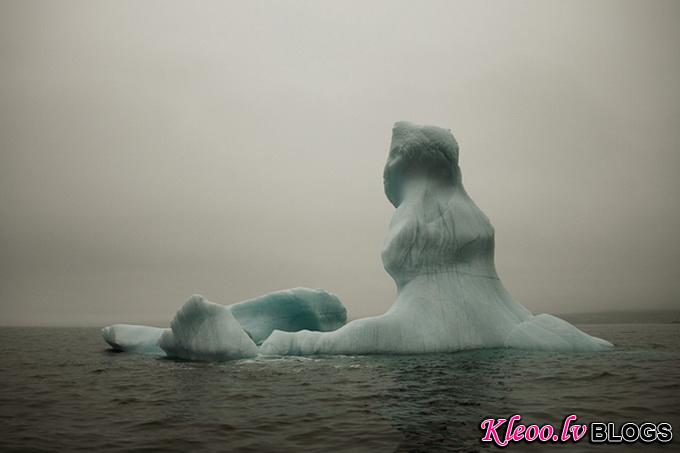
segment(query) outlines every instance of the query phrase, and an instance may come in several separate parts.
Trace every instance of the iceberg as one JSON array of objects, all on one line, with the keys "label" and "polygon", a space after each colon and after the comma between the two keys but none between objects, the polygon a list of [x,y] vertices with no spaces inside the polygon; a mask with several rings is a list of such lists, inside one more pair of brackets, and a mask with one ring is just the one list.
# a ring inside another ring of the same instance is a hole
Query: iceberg
[{"label": "iceberg", "polygon": [[[118,324],[105,327],[102,331],[103,338],[114,350],[138,353],[166,355],[189,360],[192,356],[211,357],[236,357],[240,355],[230,350],[226,337],[215,339],[216,343],[209,346],[206,342],[210,332],[200,323],[209,319],[213,320],[220,329],[215,335],[232,335],[231,339],[241,341],[240,331],[248,336],[253,343],[261,344],[274,330],[287,331],[311,330],[326,331],[333,331],[346,323],[346,309],[337,296],[320,289],[300,288],[294,288],[274,292],[227,306],[218,305],[207,301],[200,295],[195,295],[189,298],[177,313],[170,329],[165,329],[138,325]],[[223,314],[221,309],[226,310],[230,315]],[[248,355],[252,352],[250,348],[246,348]],[[205,347],[211,352],[206,354]],[[234,319],[235,323],[227,319]]]},{"label": "iceberg", "polygon": [[294,332],[305,329],[315,331],[333,331],[344,325],[347,317],[346,309],[337,296],[319,289],[299,288],[273,292],[262,296],[234,304],[229,306],[231,312],[241,326],[257,344],[262,343],[275,330]]},{"label": "iceberg", "polygon": [[611,343],[591,336],[562,320],[550,315],[534,315],[510,296],[496,272],[494,260],[494,230],[490,222],[465,191],[458,162],[459,146],[449,130],[431,126],[422,126],[406,122],[397,122],[393,127],[390,151],[384,171],[384,189],[386,196],[396,209],[389,226],[382,253],[383,266],[397,285],[397,297],[392,307],[384,315],[355,320],[334,331],[325,333],[303,330],[296,332],[274,331],[262,344],[259,353],[273,355],[343,354],[404,354],[446,352],[482,348],[513,348],[558,351],[601,351],[612,347]]},{"label": "iceberg", "polygon": [[550,351],[571,352],[594,351],[612,348],[611,343],[601,339],[587,335],[562,319],[548,314],[541,314],[532,317],[514,327],[505,340],[505,347],[521,349],[528,349]]},{"label": "iceberg", "polygon": [[409,354],[447,352],[484,348],[511,348],[537,350],[583,352],[607,350],[613,344],[589,335],[563,320],[548,314],[535,315],[513,299],[500,280],[494,263],[494,227],[464,189],[458,161],[459,147],[450,130],[398,121],[393,127],[391,144],[383,175],[385,195],[396,209],[389,225],[381,256],[385,270],[396,281],[397,297],[391,308],[383,315],[355,320],[346,324],[346,309],[335,295],[322,290],[297,288],[271,293],[228,306],[213,303],[198,295],[192,296],[178,311],[169,329],[117,324],[103,329],[102,336],[114,349],[137,352],[164,353],[169,357],[191,360],[220,361],[266,355],[359,354]]},{"label": "iceberg", "polygon": [[171,329],[163,332],[158,342],[161,349],[165,351],[168,357],[188,360],[211,361],[223,361],[257,356],[258,348],[253,341],[241,327],[228,307],[210,302],[200,295],[192,295],[178,311],[171,323]]},{"label": "iceberg", "polygon": [[127,324],[115,324],[104,328],[101,333],[105,341],[116,351],[121,351],[151,354],[164,354],[163,350],[158,346],[158,342],[162,334],[169,329]]}]

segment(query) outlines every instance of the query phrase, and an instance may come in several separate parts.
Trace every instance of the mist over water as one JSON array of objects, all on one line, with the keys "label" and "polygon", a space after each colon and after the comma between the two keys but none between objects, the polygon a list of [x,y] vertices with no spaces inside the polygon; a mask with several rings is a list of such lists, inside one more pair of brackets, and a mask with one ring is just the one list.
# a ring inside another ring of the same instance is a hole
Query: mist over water
[{"label": "mist over water", "polygon": [[[0,328],[0,449],[73,450],[153,450],[184,451],[188,449],[242,451],[480,451],[481,419],[521,414],[524,421],[557,424],[567,415],[575,413],[581,422],[666,421],[680,427],[680,324],[610,325],[580,325],[587,333],[611,339],[618,347],[610,352],[574,354],[503,350],[487,350],[419,356],[366,356],[261,358],[217,364],[184,362],[107,351],[96,328]],[[586,441],[560,446],[570,451],[589,451],[591,445]],[[598,451],[625,451],[628,447],[600,445]],[[520,449],[540,447],[523,444]]]},{"label": "mist over water", "polygon": [[379,258],[392,210],[382,191],[382,177],[392,124],[402,119],[451,129],[459,142],[465,188],[496,228],[497,271],[517,301],[536,313],[645,308],[676,309],[680,295],[679,191],[680,97],[677,80],[680,72],[680,2],[674,1],[601,0],[497,2],[461,1],[252,1],[158,2],[70,0],[66,2],[0,1],[0,318],[3,325],[99,326],[118,322],[166,323],[188,296],[196,292],[224,305],[293,286],[321,287],[338,295],[354,318],[384,313],[394,300],[395,289]]},{"label": "mist over water", "polygon": [[[382,176],[393,122],[405,120],[451,128],[458,140],[466,190],[495,227],[496,267],[513,297],[534,313],[568,313],[583,331],[615,343],[614,350],[598,353],[553,353],[516,350],[484,350],[412,356],[260,357],[223,363],[194,363],[107,351],[98,328],[0,327],[0,450],[63,451],[467,451],[480,451],[481,419],[521,414],[525,422],[558,424],[570,413],[583,422],[668,422],[680,430],[680,324],[660,324],[680,320],[680,214],[677,201],[680,185],[680,89],[680,2],[635,0],[486,2],[470,1],[206,1],[199,3],[70,0],[66,2],[0,1],[0,325],[95,326],[126,322],[167,326],[182,301],[197,292],[218,303],[229,304],[297,285],[336,292],[352,319],[383,313],[393,304],[396,289],[379,258],[393,208],[384,197]],[[584,442],[555,446],[572,451],[592,451]],[[642,324],[635,310],[662,309]],[[622,452],[630,447],[600,445],[596,451]],[[522,452],[543,445],[520,445]]]}]

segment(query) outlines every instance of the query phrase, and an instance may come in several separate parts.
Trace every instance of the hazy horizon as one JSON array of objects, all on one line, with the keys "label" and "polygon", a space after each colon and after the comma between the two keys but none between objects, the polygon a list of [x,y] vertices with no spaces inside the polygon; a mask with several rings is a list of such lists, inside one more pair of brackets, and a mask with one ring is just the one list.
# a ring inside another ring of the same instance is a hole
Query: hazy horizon
[{"label": "hazy horizon", "polygon": [[186,298],[196,292],[225,305],[296,285],[325,289],[338,295],[353,318],[379,314],[391,306],[396,291],[379,258],[393,208],[383,194],[382,174],[394,121],[404,120],[450,128],[459,143],[464,187],[496,228],[496,269],[513,298],[534,312],[561,313],[680,309],[680,181],[680,91],[677,78],[680,73],[680,3],[623,1],[422,2],[166,2],[5,2],[0,6],[0,325],[102,325],[130,321],[169,321]]}]

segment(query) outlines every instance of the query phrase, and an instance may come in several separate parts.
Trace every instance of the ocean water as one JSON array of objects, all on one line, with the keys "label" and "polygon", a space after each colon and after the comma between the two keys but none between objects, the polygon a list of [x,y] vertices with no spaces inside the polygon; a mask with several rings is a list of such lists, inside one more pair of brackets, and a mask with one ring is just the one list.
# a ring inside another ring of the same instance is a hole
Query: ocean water
[{"label": "ocean water", "polygon": [[[481,444],[481,419],[521,414],[524,422],[559,424],[566,415],[576,414],[580,422],[669,422],[680,431],[680,324],[580,325],[586,331],[616,343],[616,349],[606,353],[564,354],[505,350],[490,350],[418,356],[377,356],[290,358],[262,358],[218,364],[184,362],[109,351],[96,328],[0,328],[0,450],[5,451],[312,451],[475,451],[495,449]],[[669,445],[590,445],[587,440],[556,446],[567,451],[679,451],[677,437]],[[508,451],[540,450],[554,445],[510,444]]]}]

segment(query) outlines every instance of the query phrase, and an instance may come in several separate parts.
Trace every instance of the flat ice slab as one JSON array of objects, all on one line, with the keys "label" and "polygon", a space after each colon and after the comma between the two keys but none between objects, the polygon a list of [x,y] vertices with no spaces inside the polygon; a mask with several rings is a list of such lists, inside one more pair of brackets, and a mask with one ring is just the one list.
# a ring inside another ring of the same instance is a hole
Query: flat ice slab
[{"label": "flat ice slab", "polygon": [[114,350],[121,351],[154,354],[164,354],[163,350],[158,346],[158,341],[163,333],[166,329],[146,326],[125,324],[116,324],[102,328],[102,335],[104,339]]},{"label": "flat ice slab", "polygon": [[505,346],[510,348],[568,352],[579,352],[600,351],[612,348],[612,344],[599,338],[588,335],[562,319],[548,314],[539,314],[515,326],[505,340]]}]

